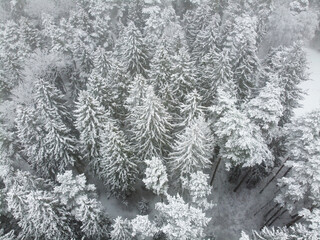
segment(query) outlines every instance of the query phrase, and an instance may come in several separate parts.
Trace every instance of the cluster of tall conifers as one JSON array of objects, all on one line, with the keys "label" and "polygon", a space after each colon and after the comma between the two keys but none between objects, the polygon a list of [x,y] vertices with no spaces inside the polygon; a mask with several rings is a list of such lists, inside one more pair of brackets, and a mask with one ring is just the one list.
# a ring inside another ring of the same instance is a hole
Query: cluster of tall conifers
[{"label": "cluster of tall conifers", "polygon": [[[317,16],[305,0],[281,3],[270,1],[155,1],[109,1],[77,0],[74,9],[66,16],[52,16],[45,14],[33,20],[24,9],[24,1],[5,1],[4,5],[10,11],[11,17],[1,24],[0,39],[1,143],[1,163],[4,167],[1,175],[5,184],[3,199],[8,211],[1,214],[12,221],[18,221],[20,234],[36,238],[52,238],[54,231],[46,231],[52,223],[57,224],[53,228],[69,237],[74,233],[91,237],[104,237],[109,230],[98,222],[107,221],[94,197],[87,196],[93,189],[80,176],[71,177],[69,169],[101,179],[110,193],[122,199],[135,190],[137,180],[146,173],[150,178],[144,182],[158,194],[168,187],[166,181],[153,181],[152,174],[160,174],[156,180],[171,178],[178,183],[201,170],[213,171],[212,184],[219,165],[230,171],[230,181],[237,183],[235,191],[245,182],[250,189],[273,171],[277,174],[267,185],[284,169],[286,175],[280,181],[276,207],[267,219],[266,225],[272,225],[278,217],[289,211],[295,222],[303,216],[307,219],[315,218],[319,205],[317,177],[319,166],[316,159],[319,155],[319,111],[293,121],[294,111],[303,95],[298,85],[308,79],[305,55],[300,41],[315,30]],[[282,16],[299,22],[282,42],[270,41],[270,35],[280,29],[272,24],[277,20],[289,29],[291,22],[281,21]],[[44,221],[45,215],[40,215],[40,208],[54,219]],[[38,207],[28,205],[31,201],[37,201]],[[78,191],[77,180],[84,186]],[[66,191],[62,189],[63,184],[69,184]],[[69,200],[78,194],[80,199]],[[60,218],[68,223],[58,222]],[[88,217],[93,223],[86,223]]]}]

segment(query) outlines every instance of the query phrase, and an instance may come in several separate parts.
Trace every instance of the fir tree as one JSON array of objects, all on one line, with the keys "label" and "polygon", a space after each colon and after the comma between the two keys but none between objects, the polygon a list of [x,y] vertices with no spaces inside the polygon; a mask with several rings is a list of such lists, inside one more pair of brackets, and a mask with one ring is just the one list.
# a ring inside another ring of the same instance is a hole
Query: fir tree
[{"label": "fir tree", "polygon": [[254,120],[254,121],[262,130],[263,134],[269,144],[271,142],[273,137],[275,137],[278,128],[278,124],[282,115],[283,109],[281,102],[280,93],[281,95],[281,90],[278,85],[278,79],[276,76],[272,76],[270,80],[260,91],[259,95],[252,99],[248,103],[245,107],[248,115],[250,119]]},{"label": "fir tree", "polygon": [[155,95],[153,90],[151,86],[150,86],[147,91],[146,97],[142,99],[143,104],[134,108],[131,115],[133,129],[132,131],[134,135],[133,139],[135,143],[134,148],[138,155],[143,159],[154,157],[165,157],[167,154],[169,141],[171,140],[170,134],[171,126],[170,121],[170,117],[165,108],[162,104],[160,99]]},{"label": "fir tree", "polygon": [[167,193],[168,187],[168,179],[167,175],[166,168],[162,162],[162,160],[155,157],[154,157],[150,160],[144,160],[147,165],[147,167],[145,171],[145,177],[143,180],[146,186],[146,188],[152,190],[155,194],[160,195],[160,194],[164,195]]},{"label": "fir tree", "polygon": [[56,195],[60,202],[65,206],[67,211],[71,213],[75,219],[81,223],[80,227],[81,235],[90,238],[105,239],[109,234],[109,220],[103,213],[101,204],[97,201],[95,192],[95,186],[91,184],[86,184],[86,179],[84,175],[79,175],[74,177],[71,171],[67,171],[63,174],[58,174],[57,179],[59,185],[54,187],[53,191]]},{"label": "fir tree", "polygon": [[153,223],[149,220],[148,215],[142,216],[143,215],[138,215],[133,219],[131,220],[132,232],[132,236],[137,237],[140,239],[148,239],[154,237],[154,236],[158,231],[156,224]]},{"label": "fir tree", "polygon": [[210,160],[212,149],[212,136],[208,125],[203,116],[199,116],[199,117],[192,121],[190,125],[186,126],[185,131],[178,136],[172,152],[169,154],[171,160],[170,164],[172,169],[173,174],[185,175],[210,166]]},{"label": "fir tree", "polygon": [[166,220],[161,227],[160,225],[160,230],[166,234],[167,238],[171,240],[176,239],[180,239],[184,240],[191,239],[202,239],[205,235],[204,231],[206,227],[211,219],[206,217],[204,212],[201,209],[195,208],[184,202],[184,201],[180,196],[172,197],[168,195],[168,203],[156,203],[155,207],[159,214]]},{"label": "fir tree", "polygon": [[204,210],[208,210],[214,206],[214,204],[210,202],[209,203],[207,199],[211,192],[211,188],[208,183],[209,175],[205,174],[201,171],[198,171],[190,174],[190,177],[184,178],[182,178],[182,184],[183,188],[188,190],[191,197],[191,200],[194,205],[199,208],[203,208]]},{"label": "fir tree", "polygon": [[122,219],[121,217],[117,217],[114,221],[115,221],[113,225],[113,229],[111,232],[111,239],[114,240],[131,240],[132,238],[131,233],[131,229],[130,222],[126,219]]},{"label": "fir tree", "polygon": [[195,89],[193,91],[187,94],[185,98],[185,103],[182,103],[180,113],[181,111],[181,116],[183,120],[181,124],[183,127],[187,126],[195,119],[200,116],[204,114],[205,108],[201,106],[202,98]]},{"label": "fir tree", "polygon": [[306,57],[304,52],[300,44],[294,44],[292,47],[286,48],[280,47],[271,52],[265,61],[265,67],[267,72],[271,74],[278,74],[280,82],[279,83],[281,90],[281,103],[283,107],[283,112],[282,116],[280,120],[280,124],[283,125],[291,121],[293,114],[294,109],[300,106],[299,101],[303,98],[303,93],[299,85],[308,79],[306,72]]},{"label": "fir tree", "polygon": [[79,95],[78,100],[76,104],[75,116],[76,118],[75,125],[80,134],[80,150],[84,159],[93,166],[93,169],[99,173],[100,167],[99,161],[101,157],[100,154],[100,150],[102,143],[102,132],[106,131],[107,123],[109,118],[108,113],[101,105],[97,99],[87,91],[81,91]]},{"label": "fir tree", "polygon": [[280,192],[276,198],[276,201],[290,212],[301,209],[303,207],[317,206],[319,203],[319,183],[318,174],[320,166],[317,160],[320,153],[319,149],[320,143],[319,138],[320,114],[319,110],[312,112],[305,116],[297,119],[291,124],[285,125],[286,137],[286,142],[285,144],[289,160],[285,164],[286,167],[292,168],[289,176],[281,178],[279,181]]},{"label": "fir tree", "polygon": [[250,121],[244,114],[237,109],[233,108],[225,112],[221,118],[214,124],[214,131],[220,146],[220,156],[226,160],[226,166],[229,170],[232,166],[236,166],[240,165],[244,167],[249,167],[263,163],[264,163],[268,166],[272,166],[273,162],[273,156],[270,151],[261,134],[260,128]]},{"label": "fir tree", "polygon": [[147,51],[146,47],[144,43],[144,40],[140,31],[133,22],[130,22],[127,27],[123,31],[122,36],[120,36],[120,40],[121,44],[117,45],[119,48],[120,61],[124,64],[124,67],[127,73],[132,77],[136,76],[136,74],[141,74],[145,77],[147,77],[147,71],[149,67],[149,63]]},{"label": "fir tree", "polygon": [[39,163],[36,163],[35,168],[40,168],[44,166],[45,170],[40,173],[46,175],[46,171],[54,175],[58,172],[64,171],[68,165],[72,165],[74,161],[73,155],[74,151],[74,139],[70,134],[70,130],[64,121],[68,117],[66,108],[63,104],[63,98],[58,89],[43,79],[37,79],[35,86],[36,96],[36,113],[45,131],[45,138],[41,147],[40,151],[44,152],[44,159],[38,159]]},{"label": "fir tree", "polygon": [[104,132],[103,139],[103,144],[101,148],[101,153],[102,157],[101,162],[101,171],[100,176],[104,181],[106,185],[110,188],[112,194],[116,195],[118,197],[124,197],[134,190],[134,185],[137,178],[138,171],[136,163],[132,157],[124,136],[123,132],[114,124],[110,123],[110,127],[108,131]]}]

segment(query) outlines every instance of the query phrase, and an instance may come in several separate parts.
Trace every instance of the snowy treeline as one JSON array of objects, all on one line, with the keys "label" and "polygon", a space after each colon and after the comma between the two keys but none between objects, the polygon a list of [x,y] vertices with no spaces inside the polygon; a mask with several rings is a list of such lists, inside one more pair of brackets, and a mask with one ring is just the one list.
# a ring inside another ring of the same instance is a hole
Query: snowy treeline
[{"label": "snowy treeline", "polygon": [[[301,83],[308,80],[307,63],[303,45],[314,36],[318,27],[318,1],[300,0],[134,0],[82,0],[64,1],[2,0],[1,4],[0,43],[0,225],[0,239],[120,239],[215,239],[215,233],[210,231],[218,204],[211,197],[223,193],[212,191],[219,174],[229,179],[226,191],[240,192],[247,187],[259,195],[268,193],[265,202],[256,202],[257,212],[252,211],[251,216],[261,216],[262,226],[237,232],[234,239],[320,239],[320,109],[299,118],[293,116],[304,94],[300,87]],[[121,216],[112,219],[99,199],[102,191],[125,206],[136,200],[141,189],[150,193],[155,201],[150,210],[146,201],[139,202],[139,214],[132,218]],[[31,6],[45,6],[46,1],[51,10],[40,14]]]}]

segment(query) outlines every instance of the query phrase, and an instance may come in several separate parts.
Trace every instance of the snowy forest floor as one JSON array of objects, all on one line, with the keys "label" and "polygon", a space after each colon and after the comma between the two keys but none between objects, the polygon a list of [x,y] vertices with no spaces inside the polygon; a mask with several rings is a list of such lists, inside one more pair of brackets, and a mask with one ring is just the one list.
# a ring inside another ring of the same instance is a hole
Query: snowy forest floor
[{"label": "snowy forest floor", "polygon": [[307,55],[307,59],[309,67],[308,71],[310,75],[309,74],[310,81],[305,82],[301,84],[302,89],[307,93],[305,97],[302,102],[302,107],[295,110],[296,116],[300,116],[316,108],[320,108],[320,64],[319,66],[320,58],[320,49],[305,48],[305,51]]},{"label": "snowy forest floor", "polygon": [[[212,218],[208,228],[208,235],[216,236],[216,240],[238,240],[242,230],[250,233],[251,229],[258,230],[264,225],[266,219],[265,215],[275,204],[272,200],[275,194],[276,188],[276,183],[275,179],[261,194],[259,192],[263,187],[273,176],[272,174],[266,178],[253,189],[247,189],[244,182],[237,192],[233,191],[236,185],[228,183],[227,174],[222,163],[217,172],[213,185],[211,200],[217,205],[212,210],[208,211],[207,216]],[[142,182],[137,184],[136,192],[128,199],[126,204],[109,195],[102,183],[95,179],[88,180],[96,185],[100,200],[111,219],[121,216],[130,219],[139,214],[138,207],[138,202],[144,199],[149,203],[150,211],[148,216],[153,217],[156,213],[154,209],[155,203],[160,201],[159,197],[142,187]],[[310,81],[303,83],[301,86],[307,94],[302,102],[302,107],[296,110],[296,115],[299,116],[320,106],[320,68],[317,63],[320,62],[320,51],[309,48],[305,48],[309,65]],[[290,221],[290,216],[286,213],[279,218],[275,224],[280,226]],[[281,177],[286,170],[284,168],[279,175]],[[274,173],[279,169],[277,168],[272,172]],[[274,213],[272,211],[268,217]],[[242,175],[238,181],[243,177]],[[264,205],[269,202],[267,206]],[[261,211],[258,210],[263,207]]]}]

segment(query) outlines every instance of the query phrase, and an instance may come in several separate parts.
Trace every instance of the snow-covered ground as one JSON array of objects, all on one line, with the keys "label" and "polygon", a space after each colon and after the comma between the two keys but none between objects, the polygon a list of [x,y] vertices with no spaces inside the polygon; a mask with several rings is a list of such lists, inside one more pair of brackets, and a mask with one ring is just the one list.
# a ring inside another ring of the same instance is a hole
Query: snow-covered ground
[{"label": "snow-covered ground", "polygon": [[313,49],[309,48],[305,48],[306,53],[309,66],[310,81],[305,82],[301,84],[302,89],[307,93],[304,100],[302,102],[302,107],[295,110],[296,116],[300,116],[312,110],[320,107],[320,51],[318,50]]}]

